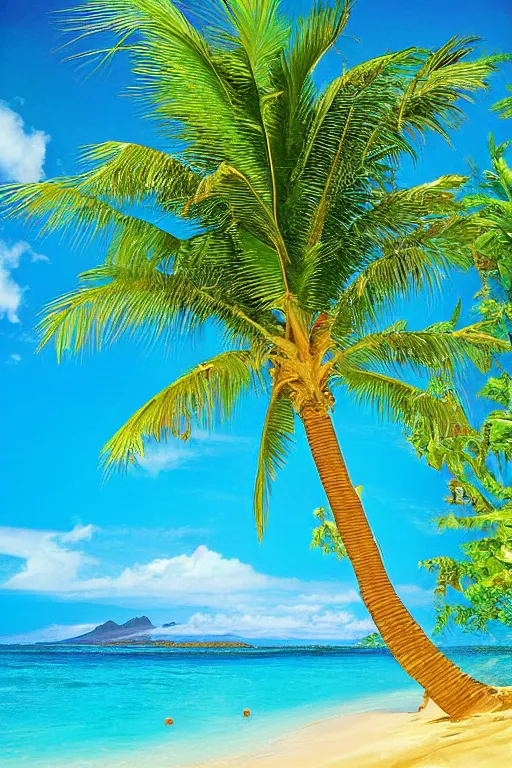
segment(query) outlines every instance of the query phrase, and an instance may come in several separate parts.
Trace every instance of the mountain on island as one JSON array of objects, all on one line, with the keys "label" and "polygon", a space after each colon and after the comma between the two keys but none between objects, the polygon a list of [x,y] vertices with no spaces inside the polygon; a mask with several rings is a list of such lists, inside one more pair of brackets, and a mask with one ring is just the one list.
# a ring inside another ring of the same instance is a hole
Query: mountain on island
[{"label": "mountain on island", "polygon": [[65,639],[52,644],[85,645],[140,644],[150,645],[169,642],[192,644],[204,643],[211,644],[241,644],[243,639],[235,635],[228,634],[224,635],[187,636],[174,634],[176,632],[161,632],[165,629],[172,629],[180,625],[176,622],[169,622],[162,625],[160,631],[156,635],[152,632],[157,628],[146,615],[133,618],[121,625],[111,620],[99,625],[91,631],[76,637]]},{"label": "mountain on island", "polygon": [[101,644],[123,639],[135,635],[144,635],[144,633],[155,628],[151,621],[145,616],[133,618],[121,625],[113,621],[108,621],[98,626],[91,631],[82,635],[64,640],[59,642],[66,644],[72,644],[76,645],[80,644],[89,645]]},{"label": "mountain on island", "polygon": [[91,631],[82,635],[63,640],[56,644],[81,645],[122,645],[173,646],[177,645],[192,646],[229,646],[246,647],[246,643],[239,636],[228,634],[222,635],[186,636],[162,632],[162,629],[178,627],[178,622],[169,622],[161,626],[160,632],[156,635],[151,632],[157,628],[146,616],[134,618],[121,625],[111,620],[100,625]]}]

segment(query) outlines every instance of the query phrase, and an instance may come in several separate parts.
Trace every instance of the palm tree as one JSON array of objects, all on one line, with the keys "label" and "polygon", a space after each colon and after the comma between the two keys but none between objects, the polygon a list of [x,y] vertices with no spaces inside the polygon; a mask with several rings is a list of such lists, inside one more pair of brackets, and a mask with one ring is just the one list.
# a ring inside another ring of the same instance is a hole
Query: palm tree
[{"label": "palm tree", "polygon": [[[74,243],[85,246],[93,239],[106,245],[105,263],[80,275],[79,288],[51,303],[41,325],[43,345],[54,338],[58,356],[110,345],[125,333],[165,345],[179,335],[188,338],[206,324],[219,330],[226,349],[177,379],[138,410],[105,446],[103,458],[106,470],[136,462],[149,440],[187,439],[194,425],[209,429],[230,416],[241,397],[253,391],[269,396],[259,455],[254,501],[257,532],[262,537],[267,521],[270,486],[291,444],[296,418],[303,424],[314,460],[367,607],[392,654],[444,710],[456,717],[504,706],[503,694],[467,677],[433,645],[396,595],[341,453],[331,417],[337,387],[390,418],[410,425],[419,413],[441,432],[449,430],[454,412],[444,402],[399,377],[399,369],[417,372],[456,367],[469,357],[484,370],[504,344],[475,326],[447,331],[442,324],[412,332],[400,321],[382,329],[382,319],[399,299],[433,289],[447,268],[470,265],[475,228],[454,199],[464,178],[449,175],[405,190],[396,184],[395,173],[403,157],[416,158],[417,145],[429,130],[446,137],[464,116],[458,102],[486,85],[500,57],[474,58],[475,40],[455,37],[434,52],[415,48],[386,54],[344,71],[324,88],[317,88],[313,75],[317,64],[333,47],[348,21],[349,4],[316,0],[309,14],[292,24],[281,14],[279,0],[210,0],[200,5],[201,13],[183,12],[170,0],[93,0],[67,14],[62,27],[81,41],[97,33],[112,33],[116,42],[95,52],[75,54],[107,60],[120,49],[129,53],[136,78],[136,93],[167,139],[172,139],[172,154],[132,144],[109,142],[85,151],[87,167],[81,175],[8,188],[4,194],[10,214],[44,224],[42,230],[68,233]],[[171,214],[187,218],[196,228],[186,240],[169,233]]]}]

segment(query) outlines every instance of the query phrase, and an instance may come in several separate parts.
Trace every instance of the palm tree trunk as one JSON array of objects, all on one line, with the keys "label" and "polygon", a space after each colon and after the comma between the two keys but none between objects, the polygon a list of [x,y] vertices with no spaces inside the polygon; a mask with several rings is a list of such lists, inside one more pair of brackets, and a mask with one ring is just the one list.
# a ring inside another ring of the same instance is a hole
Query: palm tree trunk
[{"label": "palm tree trunk", "polygon": [[476,713],[495,711],[512,705],[506,692],[487,686],[469,677],[439,651],[412,617],[397,595],[388,577],[378,548],[359,498],[350,480],[330,415],[311,406],[305,406],[301,413],[309,445],[340,534],[355,572],[363,601],[390,651],[403,669],[423,687],[430,698],[448,714],[457,719]]}]

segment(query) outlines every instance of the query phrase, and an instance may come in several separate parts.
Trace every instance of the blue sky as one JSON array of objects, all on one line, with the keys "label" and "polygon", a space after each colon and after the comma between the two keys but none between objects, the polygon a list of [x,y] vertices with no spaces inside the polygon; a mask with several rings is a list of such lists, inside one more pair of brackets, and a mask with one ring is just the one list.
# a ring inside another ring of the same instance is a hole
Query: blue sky
[{"label": "blue sky", "polygon": [[[73,252],[55,236],[39,242],[34,231],[10,222],[0,222],[0,389],[3,442],[0,485],[0,636],[17,635],[34,639],[61,636],[111,618],[120,622],[145,612],[154,622],[181,621],[189,632],[239,632],[251,637],[266,635],[333,639],[354,638],[372,629],[348,565],[309,549],[314,509],[325,501],[300,429],[295,452],[274,488],[270,525],[262,546],[257,541],[250,502],[264,402],[248,401],[231,425],[214,435],[199,434],[187,445],[175,443],[154,452],[141,469],[104,483],[96,464],[100,448],[112,433],[137,408],[185,369],[211,354],[217,342],[207,334],[201,345],[146,353],[125,342],[94,357],[57,365],[51,348],[36,356],[33,327],[44,303],[74,286],[76,274],[100,260],[93,247],[85,253]],[[132,99],[119,95],[130,79],[123,60],[88,80],[54,50],[60,42],[48,12],[69,6],[69,0],[3,0],[0,8],[0,180],[29,180],[76,172],[79,146],[113,139],[164,147],[148,121],[140,119]],[[437,534],[429,520],[442,510],[443,478],[415,459],[397,428],[377,423],[373,415],[342,400],[336,406],[335,421],[354,483],[363,485],[364,502],[389,571],[407,605],[428,630],[432,625],[431,578],[416,566],[420,559],[453,552],[459,537]],[[431,2],[360,0],[344,38],[319,74],[322,80],[336,75],[342,61],[350,65],[388,50],[413,45],[435,47],[454,34],[478,33],[487,51],[506,51],[510,41],[511,15],[507,0]],[[432,138],[417,169],[406,168],[402,180],[412,184],[445,173],[465,173],[469,156],[485,167],[487,134],[493,129],[499,141],[509,137],[510,125],[491,116],[487,107],[502,96],[512,73],[506,71],[494,80],[494,89],[468,108],[469,120],[454,137],[454,149]],[[418,325],[446,318],[460,295],[467,311],[477,286],[473,275],[453,277],[442,300],[405,307],[402,313]],[[469,392],[475,392],[480,379],[472,374],[465,383]],[[309,4],[284,2],[289,11]],[[473,403],[476,419],[483,406]]]}]

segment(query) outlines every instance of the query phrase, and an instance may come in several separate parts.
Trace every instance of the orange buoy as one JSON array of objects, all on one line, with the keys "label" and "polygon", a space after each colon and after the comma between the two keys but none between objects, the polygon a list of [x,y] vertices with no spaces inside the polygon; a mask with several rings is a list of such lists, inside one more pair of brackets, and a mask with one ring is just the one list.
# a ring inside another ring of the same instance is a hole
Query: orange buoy
[{"label": "orange buoy", "polygon": [[246,718],[250,717],[251,713],[249,709],[244,709],[243,714],[244,718]]},{"label": "orange buoy", "polygon": [[173,719],[169,717],[164,720],[166,726],[172,726],[174,723]]}]

